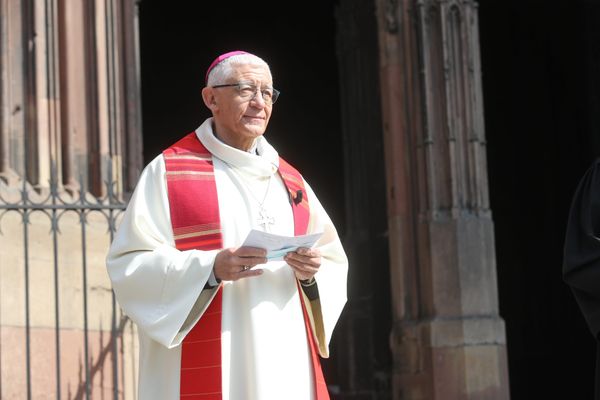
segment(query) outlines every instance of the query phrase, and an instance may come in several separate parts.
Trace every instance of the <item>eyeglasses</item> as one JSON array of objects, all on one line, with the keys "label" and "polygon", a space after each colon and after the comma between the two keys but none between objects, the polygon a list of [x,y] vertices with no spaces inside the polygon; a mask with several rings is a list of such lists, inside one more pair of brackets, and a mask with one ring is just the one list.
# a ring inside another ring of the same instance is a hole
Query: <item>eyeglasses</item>
[{"label": "eyeglasses", "polygon": [[236,87],[239,97],[245,101],[250,101],[254,99],[260,90],[263,101],[268,105],[271,105],[275,103],[278,98],[280,93],[277,89],[271,88],[259,88],[258,86],[251,84],[242,82],[242,83],[227,84],[215,85],[211,88]]}]

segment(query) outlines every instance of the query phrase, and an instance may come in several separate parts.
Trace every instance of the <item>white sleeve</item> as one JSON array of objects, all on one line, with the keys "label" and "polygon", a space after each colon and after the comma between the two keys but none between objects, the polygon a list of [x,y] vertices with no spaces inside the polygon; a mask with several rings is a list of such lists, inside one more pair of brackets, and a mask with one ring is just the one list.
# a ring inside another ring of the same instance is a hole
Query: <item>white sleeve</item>
[{"label": "white sleeve", "polygon": [[193,250],[179,251],[175,247],[171,223],[165,174],[164,158],[160,154],[143,171],[110,247],[107,258],[107,268],[117,300],[124,311],[137,325],[139,329],[154,340],[169,348],[179,345],[186,332],[180,332],[183,326],[212,272],[215,257],[218,250],[206,251]]},{"label": "white sleeve", "polygon": [[334,224],[321,204],[310,186],[305,182],[310,211],[310,216],[308,228],[308,233],[323,232],[322,236],[316,244],[321,253],[321,265],[315,277],[318,287],[326,343],[328,347],[334,329],[347,300],[347,286],[348,260]]}]

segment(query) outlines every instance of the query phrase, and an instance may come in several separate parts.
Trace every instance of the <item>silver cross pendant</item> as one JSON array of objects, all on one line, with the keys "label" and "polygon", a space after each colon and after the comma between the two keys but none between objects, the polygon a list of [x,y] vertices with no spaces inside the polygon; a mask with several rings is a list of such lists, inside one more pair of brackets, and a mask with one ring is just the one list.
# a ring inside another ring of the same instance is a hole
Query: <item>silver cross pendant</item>
[{"label": "silver cross pendant", "polygon": [[265,208],[261,207],[259,211],[258,225],[262,226],[265,231],[269,230],[268,229],[268,225],[274,225],[275,221],[274,217],[270,216],[269,214]]}]

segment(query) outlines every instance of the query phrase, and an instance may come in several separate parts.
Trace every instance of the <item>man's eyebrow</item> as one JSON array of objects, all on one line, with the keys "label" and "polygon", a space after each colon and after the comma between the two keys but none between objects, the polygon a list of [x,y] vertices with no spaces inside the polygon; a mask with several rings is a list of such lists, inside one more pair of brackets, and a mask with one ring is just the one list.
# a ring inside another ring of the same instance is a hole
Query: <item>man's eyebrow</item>
[{"label": "man's eyebrow", "polygon": [[[258,86],[252,81],[238,81],[237,84],[246,84],[254,86]],[[272,84],[268,84],[260,87],[263,88],[267,88],[272,89],[273,87],[273,85]]]}]

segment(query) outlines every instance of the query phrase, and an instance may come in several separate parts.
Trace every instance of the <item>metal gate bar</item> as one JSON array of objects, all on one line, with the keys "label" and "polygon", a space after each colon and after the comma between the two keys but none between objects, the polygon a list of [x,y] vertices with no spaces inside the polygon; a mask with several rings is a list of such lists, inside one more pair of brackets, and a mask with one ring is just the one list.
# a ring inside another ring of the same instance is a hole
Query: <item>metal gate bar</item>
[{"label": "metal gate bar", "polygon": [[[0,235],[4,235],[1,224],[4,216],[8,213],[19,213],[23,229],[23,244],[24,292],[26,393],[28,400],[32,400],[31,319],[31,257],[30,234],[31,217],[36,211],[49,217],[52,238],[53,266],[54,315],[56,380],[55,399],[62,399],[61,386],[62,367],[61,362],[61,342],[60,301],[61,295],[60,280],[59,237],[60,233],[59,223],[62,216],[69,212],[76,212],[79,217],[82,258],[81,262],[82,274],[84,357],[85,379],[82,395],[87,399],[91,397],[93,375],[90,364],[88,297],[88,267],[87,234],[88,216],[92,213],[98,213],[106,218],[111,243],[112,242],[118,219],[126,208],[126,204],[114,191],[115,183],[106,183],[106,195],[102,198],[91,196],[86,190],[84,179],[80,177],[80,190],[76,199],[68,198],[66,191],[59,188],[56,177],[56,169],[52,167],[51,180],[47,196],[41,200],[35,200],[33,194],[38,192],[25,182],[23,182],[16,202],[7,200],[0,190]],[[119,400],[119,367],[118,340],[125,330],[126,324],[117,322],[117,304],[113,293],[111,293],[111,301],[112,305],[110,350],[112,354],[113,384],[113,400]],[[0,374],[0,399],[2,396],[3,384]],[[113,175],[109,164],[109,176]]]}]

